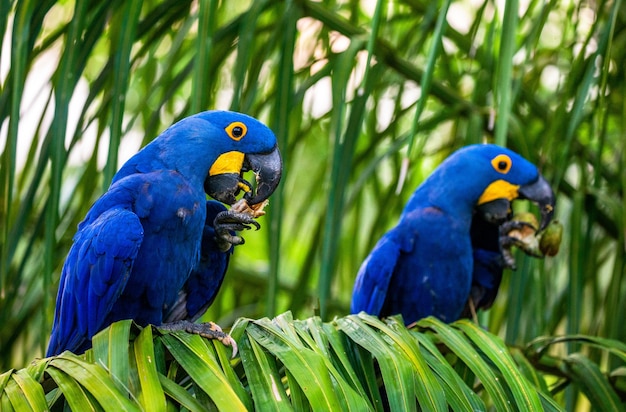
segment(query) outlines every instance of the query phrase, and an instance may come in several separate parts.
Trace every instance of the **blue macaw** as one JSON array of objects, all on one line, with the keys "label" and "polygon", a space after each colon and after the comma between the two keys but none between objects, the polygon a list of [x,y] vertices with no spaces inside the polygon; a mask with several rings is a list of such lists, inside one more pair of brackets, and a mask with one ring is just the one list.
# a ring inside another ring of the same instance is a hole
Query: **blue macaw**
[{"label": "blue macaw", "polygon": [[[244,241],[232,232],[259,225],[250,215],[226,209],[220,202],[232,205],[242,190],[248,205],[256,205],[265,201],[277,187],[282,173],[282,163],[275,136],[269,128],[250,116],[229,111],[207,111],[183,119],[170,127],[125,163],[114,177],[108,191],[96,201],[80,224],[62,270],[54,320],[47,356],[58,354],[65,350],[79,353],[89,348],[94,334],[118,320],[131,319],[141,325],[159,325],[196,320],[212,302],[222,282],[233,245]],[[242,178],[242,173],[251,170],[256,174],[256,188]],[[218,201],[207,200],[206,194]]]},{"label": "blue macaw", "polygon": [[352,295],[351,313],[363,311],[378,316],[401,314],[406,324],[410,324],[424,317],[432,315],[446,322],[452,322],[462,315],[471,296],[475,308],[489,307],[495,298],[505,264],[502,260],[499,226],[506,223],[510,215],[512,201],[519,198],[532,200],[539,205],[541,216],[540,230],[546,227],[553,215],[555,196],[548,183],[539,173],[535,166],[511,150],[490,144],[468,146],[453,153],[418,187],[405,207],[397,225],[386,233],[378,242],[359,270]]}]

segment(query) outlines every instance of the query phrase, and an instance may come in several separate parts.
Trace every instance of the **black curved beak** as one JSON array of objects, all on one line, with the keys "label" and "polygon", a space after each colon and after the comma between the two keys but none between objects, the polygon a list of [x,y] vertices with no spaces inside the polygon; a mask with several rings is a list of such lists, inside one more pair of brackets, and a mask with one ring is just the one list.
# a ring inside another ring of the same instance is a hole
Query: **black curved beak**
[{"label": "black curved beak", "polygon": [[[555,195],[547,181],[540,175],[534,183],[518,187],[518,199],[527,199],[537,204],[540,210],[541,215],[541,219],[539,231],[543,230],[549,224],[553,217],[555,202]],[[511,202],[505,198],[500,198],[481,204],[476,207],[476,211],[482,215],[483,219],[494,224],[500,224],[509,219],[511,212]]]},{"label": "black curved beak", "polygon": [[518,191],[520,199],[527,199],[532,201],[537,204],[540,210],[541,218],[539,231],[544,230],[553,218],[555,202],[556,198],[554,193],[548,182],[540,174],[539,177],[534,183],[520,187]]},{"label": "black curved beak", "polygon": [[[237,173],[222,173],[208,176],[204,183],[205,192],[213,198],[223,203],[231,205],[237,201],[236,197],[241,191],[245,192],[244,198],[246,199],[249,205],[254,205],[262,202],[268,198],[276,189],[280,181],[282,173],[282,160],[277,146],[271,152],[262,154],[246,154],[244,158],[242,169]],[[256,189],[240,175],[243,173],[250,170],[256,174]]]},{"label": "black curved beak", "polygon": [[262,202],[267,199],[276,189],[280,181],[282,174],[282,160],[277,145],[272,152],[265,154],[254,154],[246,155],[244,162],[244,168],[251,170],[255,173],[257,182],[256,193],[252,191],[246,193],[244,197],[251,206]]}]

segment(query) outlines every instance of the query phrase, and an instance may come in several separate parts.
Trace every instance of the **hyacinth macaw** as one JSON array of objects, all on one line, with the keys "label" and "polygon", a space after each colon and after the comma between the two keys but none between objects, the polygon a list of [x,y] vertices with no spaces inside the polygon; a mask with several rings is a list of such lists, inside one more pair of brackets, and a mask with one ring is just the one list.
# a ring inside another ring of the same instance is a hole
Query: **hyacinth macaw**
[{"label": "hyacinth macaw", "polygon": [[[251,116],[227,111],[207,111],[183,119],[170,127],[126,162],[114,177],[108,191],[96,201],[80,224],[62,270],[54,320],[47,356],[55,355],[67,350],[79,353],[89,348],[94,334],[118,320],[131,319],[141,325],[166,325],[170,322],[192,322],[202,314],[214,299],[223,279],[233,244],[242,243],[242,239],[231,232],[259,225],[248,215],[230,210],[220,203],[206,198],[207,194],[218,201],[232,205],[242,190],[249,206],[262,203],[273,193],[281,177],[282,163],[275,136],[269,128]],[[244,171],[253,171],[256,175],[256,188],[243,178]]]},{"label": "hyacinth macaw", "polygon": [[453,153],[418,187],[406,205],[398,223],[380,239],[359,270],[352,295],[351,313],[363,311],[378,316],[401,314],[407,325],[424,317],[432,315],[446,322],[454,321],[461,316],[471,295],[475,307],[489,307],[495,298],[504,266],[502,262],[499,225],[507,223],[512,201],[519,198],[531,200],[538,204],[541,212],[541,229],[545,228],[552,218],[555,199],[553,191],[534,165],[512,151],[495,145],[470,145]]}]

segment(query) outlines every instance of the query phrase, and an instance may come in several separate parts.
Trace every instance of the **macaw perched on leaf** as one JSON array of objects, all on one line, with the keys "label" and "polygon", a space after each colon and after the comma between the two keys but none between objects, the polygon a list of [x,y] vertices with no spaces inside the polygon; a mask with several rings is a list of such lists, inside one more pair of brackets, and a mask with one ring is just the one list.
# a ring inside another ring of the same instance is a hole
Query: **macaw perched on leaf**
[{"label": "macaw perched on leaf", "polygon": [[[222,282],[233,245],[244,242],[232,232],[260,225],[253,219],[263,213],[246,213],[233,207],[229,210],[220,203],[206,198],[206,194],[231,206],[240,192],[245,192],[242,202],[251,210],[258,210],[277,187],[282,173],[282,163],[275,136],[269,128],[250,116],[226,111],[206,111],[181,120],[169,128],[125,163],[115,176],[107,192],[98,199],[80,224],[62,271],[53,326],[47,357],[69,350],[78,353],[90,348],[93,335],[117,320],[132,319],[141,325],[153,324],[168,329],[184,329],[232,343],[229,336],[211,324],[216,331],[193,323],[211,304]],[[256,173],[256,188],[242,177],[247,170]]]},{"label": "macaw perched on leaf", "polygon": [[351,306],[352,314],[362,311],[379,316],[402,314],[405,323],[410,324],[424,317],[432,315],[446,322],[451,322],[461,317],[471,296],[475,307],[489,307],[495,298],[505,264],[502,257],[502,244],[508,242],[507,231],[520,223],[509,221],[511,202],[516,199],[528,199],[538,204],[541,215],[540,231],[552,220],[555,198],[553,191],[534,165],[510,150],[494,145],[468,145],[449,156],[416,190],[405,207],[398,224],[381,238],[360,268],[354,287]]}]

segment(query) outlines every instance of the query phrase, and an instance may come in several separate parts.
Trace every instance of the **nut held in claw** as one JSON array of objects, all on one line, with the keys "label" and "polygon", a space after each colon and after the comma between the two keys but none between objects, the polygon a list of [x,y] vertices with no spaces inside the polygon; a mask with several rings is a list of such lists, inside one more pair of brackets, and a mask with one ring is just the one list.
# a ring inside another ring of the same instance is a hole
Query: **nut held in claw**
[{"label": "nut held in claw", "polygon": [[259,203],[251,205],[249,205],[246,199],[242,198],[234,204],[232,205],[231,210],[235,212],[240,213],[246,214],[256,219],[257,218],[265,215],[265,211],[263,210],[267,205],[270,202],[266,199]]},{"label": "nut held in claw", "polygon": [[540,235],[539,248],[542,253],[547,256],[554,256],[558,253],[563,231],[563,225],[557,220],[552,221]]},{"label": "nut held in claw", "polygon": [[526,223],[526,225],[520,227],[512,230],[507,233],[508,236],[517,240],[515,244],[518,248],[522,249],[525,253],[532,256],[541,257],[539,242],[537,235],[537,231],[539,224],[535,215],[529,212],[522,212],[514,214],[512,221]]}]

